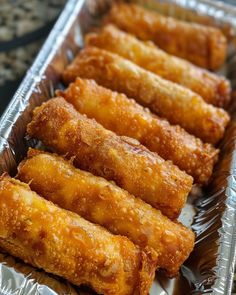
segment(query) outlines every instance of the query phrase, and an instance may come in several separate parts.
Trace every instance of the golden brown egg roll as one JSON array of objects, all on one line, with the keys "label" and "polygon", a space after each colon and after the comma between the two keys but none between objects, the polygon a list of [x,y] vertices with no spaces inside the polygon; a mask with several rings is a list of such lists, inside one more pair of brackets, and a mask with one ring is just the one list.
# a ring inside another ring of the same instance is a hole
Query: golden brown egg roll
[{"label": "golden brown egg roll", "polygon": [[95,119],[106,128],[113,131],[117,134],[131,137],[137,139],[142,144],[152,151],[158,153],[164,160],[170,160],[182,170],[194,177],[195,182],[202,184],[206,184],[209,180],[213,169],[214,164],[217,160],[218,150],[214,148],[211,144],[205,144],[199,139],[191,135],[178,126],[172,126],[165,120],[153,115],[149,111],[138,104],[133,100],[128,98],[123,94],[117,93],[98,85],[94,80],[86,80],[77,78],[75,82],[70,84],[68,88],[63,92],[57,90],[57,94],[63,96],[68,102],[72,103],[79,112]]},{"label": "golden brown egg roll", "polygon": [[144,8],[135,4],[126,4],[122,3],[113,6],[107,16],[105,21],[113,23],[122,29],[135,35],[142,40],[151,40],[162,49],[169,53],[188,60],[197,65],[212,70],[218,69],[225,61],[227,50],[227,42],[226,38],[218,28],[192,23],[182,21],[169,17],[164,16],[158,13]]},{"label": "golden brown egg roll", "polygon": [[103,228],[97,225],[92,224],[76,214],[62,209],[56,206],[52,203],[40,197],[34,192],[31,191],[28,185],[7,176],[2,176],[0,180],[0,246],[12,255],[20,258],[25,262],[49,272],[63,277],[74,284],[79,285],[83,284],[91,287],[99,294],[122,294],[126,295],[137,294],[148,294],[149,289],[153,279],[155,271],[157,254],[151,248],[145,252],[141,250],[125,237],[113,235]]},{"label": "golden brown egg roll", "polygon": [[107,25],[98,32],[88,34],[85,39],[87,45],[94,46],[113,52],[130,60],[140,66],[162,77],[163,78],[184,86],[199,94],[208,103],[221,107],[226,107],[230,99],[231,88],[228,80],[222,77],[200,68],[182,59],[169,54],[160,49],[153,44],[143,42],[131,35],[120,30],[112,25]]},{"label": "golden brown egg roll", "polygon": [[99,84],[112,90],[125,93],[128,97],[132,97],[138,102],[146,107],[148,107],[156,114],[167,119],[172,124],[178,124],[190,133],[202,139],[203,141],[215,144],[221,139],[225,131],[225,127],[229,121],[229,116],[226,111],[208,104],[197,94],[182,86],[162,78],[113,53],[94,47],[87,47],[81,51],[75,59],[67,68],[63,74],[64,81],[67,83],[74,81],[79,76],[82,78],[93,79]]},{"label": "golden brown egg roll", "polygon": [[158,255],[158,266],[166,270],[169,276],[176,275],[181,265],[189,255],[193,248],[194,244],[194,233],[179,223],[175,223],[162,214],[160,211],[155,209],[140,199],[133,196],[126,191],[111,183],[103,178],[95,176],[87,172],[75,168],[71,163],[56,155],[31,149],[28,153],[28,158],[19,165],[18,170],[18,178],[22,181],[29,183],[31,189],[35,191],[42,196],[63,208],[77,213],[84,218],[92,222],[103,226],[113,233],[126,236],[133,242],[141,247],[151,246]]},{"label": "golden brown egg roll", "polygon": [[60,154],[67,154],[68,157],[74,157],[74,164],[80,168],[89,171],[94,174],[116,182],[121,187],[150,204],[154,207],[161,210],[164,214],[173,219],[178,217],[186,201],[187,196],[191,189],[192,183],[192,177],[188,175],[170,162],[164,160],[155,153],[151,152],[134,139],[127,137],[121,137],[103,127],[94,120],[90,119],[76,111],[71,104],[67,103],[63,98],[54,98],[35,109],[32,121],[28,126],[27,130],[30,135],[39,139],[45,144]]}]

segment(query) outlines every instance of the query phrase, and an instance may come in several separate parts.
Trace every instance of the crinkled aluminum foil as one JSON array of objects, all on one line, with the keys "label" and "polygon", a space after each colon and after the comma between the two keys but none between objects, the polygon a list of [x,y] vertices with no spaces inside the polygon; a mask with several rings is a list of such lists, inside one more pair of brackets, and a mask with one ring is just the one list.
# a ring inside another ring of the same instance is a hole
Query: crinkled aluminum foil
[{"label": "crinkled aluminum foil", "polygon": [[[177,278],[170,280],[157,273],[155,282],[151,291],[151,295],[202,294],[230,294],[231,292],[236,254],[235,248],[236,244],[236,151],[235,147],[236,127],[236,94],[229,110],[232,116],[232,120],[220,145],[221,151],[220,159],[215,168],[211,184],[202,191],[195,187],[181,216],[181,220],[188,226],[192,223],[192,227],[196,234],[196,242],[195,249],[186,263],[182,266],[180,274]],[[8,171],[11,175],[15,175],[17,164],[25,155],[29,146],[34,146],[38,143],[25,136],[26,125],[30,120],[33,108],[53,96],[54,90],[61,87],[60,76],[63,70],[83,44],[83,34],[98,23],[102,15],[114,1],[110,0],[69,0],[61,15],[43,47],[2,117],[0,121],[0,172]],[[156,0],[135,0],[139,3],[168,15],[174,16],[180,19],[196,21],[208,25],[216,25],[222,28],[230,41],[230,47],[227,61],[221,72],[230,79],[234,88],[236,87],[236,8],[209,0],[170,0],[166,1]],[[27,265],[19,260],[2,253],[0,257],[0,295],[20,295],[89,294],[94,294],[90,291],[80,289],[71,285],[64,280]]]}]

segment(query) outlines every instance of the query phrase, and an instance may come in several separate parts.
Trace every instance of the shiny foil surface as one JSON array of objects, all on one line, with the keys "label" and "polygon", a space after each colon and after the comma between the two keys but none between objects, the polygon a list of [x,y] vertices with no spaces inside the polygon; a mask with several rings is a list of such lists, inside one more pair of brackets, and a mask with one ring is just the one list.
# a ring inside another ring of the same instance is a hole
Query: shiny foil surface
[{"label": "shiny foil surface", "polygon": [[[171,280],[166,278],[158,271],[150,295],[195,294],[231,294],[236,254],[235,248],[236,244],[236,147],[236,93],[232,92],[233,98],[229,109],[232,119],[228,127],[224,138],[220,144],[221,152],[219,161],[215,167],[211,183],[203,189],[194,187],[180,219],[185,224],[192,227],[196,234],[196,243],[195,248],[190,257],[182,267],[178,277]],[[25,156],[29,146],[36,146],[40,144],[26,136],[26,125],[30,122],[33,108],[53,96],[55,89],[64,87],[60,81],[62,71],[83,45],[83,35],[99,23],[103,15],[115,1],[109,0],[69,0],[66,6],[39,54],[0,120],[0,172],[7,171],[14,177],[17,165]],[[136,2],[167,15],[175,16],[180,19],[218,26],[224,31],[230,43],[227,61],[220,72],[230,79],[234,90],[236,86],[236,9],[230,6],[210,0],[171,0],[167,1],[143,0],[131,2]],[[34,268],[2,252],[0,256],[0,295],[25,295],[84,294],[95,294],[91,291],[73,286],[62,279]]]}]

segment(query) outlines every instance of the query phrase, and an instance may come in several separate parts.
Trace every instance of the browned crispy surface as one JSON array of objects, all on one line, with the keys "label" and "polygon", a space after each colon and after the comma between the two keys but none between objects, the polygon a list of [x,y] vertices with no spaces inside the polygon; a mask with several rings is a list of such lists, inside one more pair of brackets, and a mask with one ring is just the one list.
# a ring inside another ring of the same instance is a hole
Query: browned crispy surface
[{"label": "browned crispy surface", "polygon": [[140,6],[133,4],[119,4],[113,6],[106,18],[106,22],[112,22],[122,29],[135,35],[142,40],[151,40],[157,44],[161,48],[171,54],[181,57],[190,61],[197,65],[208,69],[215,70],[222,66],[225,60],[227,48],[227,41],[222,32],[218,29],[213,27],[205,26],[194,23],[189,23],[161,15],[156,12],[148,10]]},{"label": "browned crispy surface", "polygon": [[65,278],[76,285],[85,284],[90,286],[100,294],[131,294],[147,294],[154,276],[156,255],[154,251],[145,252],[140,250],[130,241],[126,237],[116,236],[111,234],[103,228],[93,224],[87,221],[76,214],[59,208],[50,202],[40,197],[29,189],[28,185],[22,183],[6,176],[2,176],[0,182],[0,246],[11,254],[20,258],[36,267],[42,268],[48,272],[56,274]]},{"label": "browned crispy surface", "polygon": [[132,61],[142,67],[166,79],[184,86],[192,90],[202,96],[205,101],[216,106],[226,107],[230,99],[231,88],[229,81],[222,77],[216,75],[200,68],[182,59],[169,54],[158,48],[152,43],[144,43],[133,36],[120,30],[112,25],[107,25],[101,29],[98,33],[91,33],[87,35],[85,39],[87,45],[94,46],[116,53]]},{"label": "browned crispy surface", "polygon": [[189,255],[193,248],[194,244],[194,233],[179,223],[174,223],[160,212],[138,198],[134,197],[124,190],[102,178],[93,175],[87,172],[74,168],[74,166],[59,156],[35,150],[29,150],[28,155],[28,159],[22,162],[18,168],[18,178],[22,181],[29,183],[32,190],[63,208],[73,211],[91,222],[102,225],[108,229],[113,233],[127,236],[136,244],[142,247],[150,246],[155,250],[158,255],[158,266],[166,270],[169,276],[173,276],[178,272],[179,268]]},{"label": "browned crispy surface", "polygon": [[150,108],[153,112],[165,118],[172,124],[178,124],[190,133],[200,138],[205,142],[216,143],[221,139],[225,131],[225,127],[229,121],[229,116],[226,111],[208,104],[198,95],[190,90],[175,83],[166,80],[154,74],[115,54],[95,47],[88,47],[83,49],[71,64],[67,68],[63,74],[64,81],[67,83],[74,81],[78,76],[89,79],[94,79],[99,84],[116,91],[125,93],[128,97],[132,97],[138,102],[143,105]]},{"label": "browned crispy surface", "polygon": [[123,94],[118,93],[97,85],[95,81],[77,78],[75,82],[70,84],[64,92],[60,91],[56,92],[61,95],[77,109],[80,113],[85,114],[90,118],[94,118],[106,128],[113,131],[118,134],[135,138],[152,151],[157,153],[166,160],[170,160],[182,170],[193,176],[196,182],[202,184],[206,184],[211,176],[214,164],[217,159],[218,151],[211,144],[205,144],[199,139],[189,134],[183,129],[178,126],[172,126],[166,121],[155,116],[131,99],[129,99]]},{"label": "browned crispy surface", "polygon": [[68,157],[74,157],[74,161],[75,165],[92,173],[114,181],[120,186],[136,196],[141,198],[155,207],[171,218],[177,218],[186,201],[187,196],[192,187],[192,177],[180,170],[169,161],[165,161],[155,153],[149,151],[137,141],[128,137],[121,137],[110,131],[104,128],[94,120],[89,119],[85,116],[79,113],[68,103],[62,98],[54,98],[35,109],[32,121],[28,126],[27,130],[30,135],[37,138],[60,154],[67,154]]}]

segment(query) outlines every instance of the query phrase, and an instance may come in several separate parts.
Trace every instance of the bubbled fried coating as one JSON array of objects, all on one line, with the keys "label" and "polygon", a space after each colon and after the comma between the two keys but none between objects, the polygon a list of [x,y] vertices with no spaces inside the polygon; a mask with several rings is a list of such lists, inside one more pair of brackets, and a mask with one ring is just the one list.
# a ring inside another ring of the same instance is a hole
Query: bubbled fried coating
[{"label": "bubbled fried coating", "polygon": [[155,43],[162,49],[169,53],[185,59],[201,67],[206,68],[211,70],[215,70],[222,66],[225,60],[227,51],[227,39],[218,28],[192,23],[182,21],[161,15],[157,12],[151,11],[135,4],[129,4],[122,3],[113,6],[107,16],[105,22],[109,22],[113,23],[122,29],[137,36],[139,38],[143,40],[151,40]]},{"label": "bubbled fried coating", "polygon": [[94,120],[90,119],[76,111],[73,106],[66,102],[62,97],[52,99],[35,109],[32,121],[27,128],[29,135],[36,137],[59,154],[67,154],[68,157],[74,157],[74,164],[80,168],[89,171],[94,174],[116,182],[121,187],[150,204],[154,207],[161,210],[164,214],[173,219],[178,217],[186,201],[187,196],[191,189],[192,185],[192,177],[188,175],[170,162],[164,160],[155,153],[151,152],[134,139],[127,137],[121,137],[112,132],[107,130]]},{"label": "bubbled fried coating", "polygon": [[186,88],[170,81],[165,80],[157,75],[140,67],[126,59],[115,54],[95,47],[87,47],[81,51],[70,65],[66,69],[63,74],[63,78],[66,83],[72,82],[79,76],[82,78],[93,79],[99,84],[112,90],[124,93],[129,97],[133,98],[139,103],[149,108],[158,115],[167,119],[172,124],[178,124],[190,133],[200,138],[205,142],[216,144],[223,136],[225,128],[229,121],[229,116],[226,111],[208,104],[197,94]]},{"label": "bubbled fried coating", "polygon": [[0,247],[11,254],[38,268],[42,268],[46,271],[63,277],[76,285],[84,284],[93,288],[98,294],[117,295],[148,294],[154,276],[157,256],[155,252],[151,249],[146,252],[141,250],[125,237],[117,236],[111,234],[103,228],[87,221],[76,214],[62,209],[56,206],[52,203],[40,197],[34,192],[30,190],[29,186],[9,177],[5,175],[0,178]]},{"label": "bubbled fried coating", "polygon": [[195,182],[202,184],[207,184],[211,176],[214,164],[217,160],[218,150],[214,148],[211,144],[205,144],[199,139],[189,134],[183,129],[178,126],[171,125],[166,121],[155,116],[131,99],[127,98],[124,94],[117,93],[98,85],[94,80],[88,80],[77,78],[75,82],[70,84],[68,88],[63,92],[57,90],[57,94],[62,96],[70,103],[81,113],[86,115],[90,118],[94,118],[98,122],[108,129],[113,131],[117,134],[131,137],[137,139],[142,144],[152,151],[158,153],[164,160],[170,160],[182,170],[194,177]]},{"label": "bubbled fried coating", "polygon": [[28,158],[21,163],[18,168],[18,178],[22,181],[29,183],[31,189],[35,191],[42,196],[63,208],[77,213],[84,218],[92,222],[103,226],[113,233],[126,236],[136,244],[143,248],[147,246],[152,247],[158,255],[158,266],[166,271],[169,276],[176,275],[180,267],[189,255],[193,248],[194,244],[194,233],[179,223],[175,223],[140,199],[136,198],[114,184],[100,177],[95,176],[87,172],[75,168],[71,163],[56,155],[36,150],[29,149],[28,154]]},{"label": "bubbled fried coating", "polygon": [[85,40],[87,45],[94,46],[113,52],[130,60],[140,66],[166,79],[186,87],[197,93],[208,103],[221,107],[226,107],[230,99],[231,90],[230,83],[227,79],[200,68],[182,59],[169,54],[158,48],[153,43],[143,42],[131,35],[120,30],[113,25],[107,25],[100,30],[99,32],[87,34]]}]

